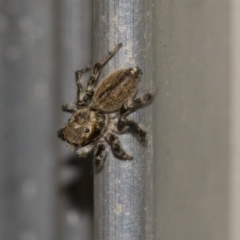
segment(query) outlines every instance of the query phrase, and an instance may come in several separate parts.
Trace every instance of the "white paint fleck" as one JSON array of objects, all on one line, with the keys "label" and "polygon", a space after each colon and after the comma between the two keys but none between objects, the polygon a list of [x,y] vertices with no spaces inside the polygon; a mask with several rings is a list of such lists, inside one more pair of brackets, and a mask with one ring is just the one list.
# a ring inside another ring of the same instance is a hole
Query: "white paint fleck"
[{"label": "white paint fleck", "polygon": [[117,203],[116,205],[115,212],[117,215],[120,215],[122,211],[122,205]]},{"label": "white paint fleck", "polygon": [[122,182],[120,181],[122,180],[118,179],[117,178],[116,183],[120,184]]}]

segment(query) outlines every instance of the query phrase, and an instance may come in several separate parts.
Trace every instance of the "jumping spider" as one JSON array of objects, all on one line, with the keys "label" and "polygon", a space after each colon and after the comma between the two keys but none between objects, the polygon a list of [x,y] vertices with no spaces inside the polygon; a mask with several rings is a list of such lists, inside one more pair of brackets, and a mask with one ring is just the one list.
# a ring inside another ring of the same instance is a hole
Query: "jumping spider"
[{"label": "jumping spider", "polygon": [[[94,159],[94,165],[98,170],[103,166],[106,153],[106,141],[111,145],[112,151],[116,157],[126,160],[133,158],[129,155],[122,149],[119,139],[117,135],[127,130],[135,134],[141,142],[145,142],[146,138],[146,132],[135,122],[127,118],[128,115],[142,105],[149,102],[153,98],[153,93],[147,93],[139,98],[134,99],[138,89],[138,84],[143,71],[138,67],[121,69],[114,72],[105,78],[95,89],[95,85],[98,80],[103,68],[107,63],[117,52],[122,47],[122,43],[120,43],[98,62],[93,65],[82,69],[75,72],[77,88],[77,97],[76,102],[62,105],[62,110],[73,114],[66,125],[58,131],[58,137],[67,143],[71,150],[76,151],[79,156],[84,157],[92,150],[96,148]],[[85,91],[82,84],[82,74],[92,69],[92,73],[87,85]]]}]

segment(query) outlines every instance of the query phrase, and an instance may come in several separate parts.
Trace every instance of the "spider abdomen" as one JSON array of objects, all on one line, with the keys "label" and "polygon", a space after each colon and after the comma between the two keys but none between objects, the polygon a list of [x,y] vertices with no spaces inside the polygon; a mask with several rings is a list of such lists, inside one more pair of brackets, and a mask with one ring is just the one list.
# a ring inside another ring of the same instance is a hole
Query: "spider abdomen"
[{"label": "spider abdomen", "polygon": [[138,87],[138,83],[142,72],[140,68],[128,68],[126,69],[121,69],[111,74],[104,79],[97,88],[94,94],[93,99],[93,105],[98,109],[104,112],[114,112],[121,108],[126,102],[134,97],[137,91]]}]

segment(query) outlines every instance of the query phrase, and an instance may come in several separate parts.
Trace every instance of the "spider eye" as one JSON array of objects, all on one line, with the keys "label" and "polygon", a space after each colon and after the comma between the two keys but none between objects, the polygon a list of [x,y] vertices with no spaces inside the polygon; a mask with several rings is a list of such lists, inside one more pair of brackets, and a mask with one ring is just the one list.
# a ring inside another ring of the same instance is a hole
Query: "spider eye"
[{"label": "spider eye", "polygon": [[90,131],[90,129],[88,128],[86,128],[84,129],[85,133],[89,133]]}]

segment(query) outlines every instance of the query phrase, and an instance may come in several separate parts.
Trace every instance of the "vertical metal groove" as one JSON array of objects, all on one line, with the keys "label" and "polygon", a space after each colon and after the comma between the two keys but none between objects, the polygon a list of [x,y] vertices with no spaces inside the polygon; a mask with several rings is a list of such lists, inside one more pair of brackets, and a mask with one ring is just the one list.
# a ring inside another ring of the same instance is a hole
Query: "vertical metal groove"
[{"label": "vertical metal groove", "polygon": [[[148,135],[148,146],[144,147],[130,134],[121,135],[121,141],[124,149],[135,158],[131,161],[122,161],[114,158],[109,149],[108,154],[102,173],[95,175],[94,192],[94,236],[96,240],[145,239],[152,239],[152,152],[151,121],[152,108],[150,106],[139,110],[129,117],[138,122],[146,128]],[[144,0],[131,1],[125,0],[120,1],[116,0],[104,0],[102,1],[94,1],[94,39],[95,61],[105,54],[119,42],[123,42],[123,47],[104,69],[102,78],[108,73],[118,69],[133,66],[138,66],[142,68],[144,74],[141,80],[138,93],[139,95],[152,90],[151,80],[152,82],[152,34],[151,30],[152,16],[152,2]]]}]

